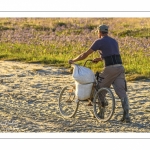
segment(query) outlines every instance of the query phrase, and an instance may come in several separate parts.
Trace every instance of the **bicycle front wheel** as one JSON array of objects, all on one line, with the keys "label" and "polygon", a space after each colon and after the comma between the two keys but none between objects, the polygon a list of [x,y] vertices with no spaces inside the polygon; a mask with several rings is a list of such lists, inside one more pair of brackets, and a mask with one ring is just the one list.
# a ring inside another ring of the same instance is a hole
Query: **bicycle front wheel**
[{"label": "bicycle front wheel", "polygon": [[105,122],[111,119],[115,110],[115,100],[114,96],[112,92],[109,88],[103,88],[99,89],[96,93],[94,97],[93,104],[94,113],[95,117],[99,120],[97,121]]},{"label": "bicycle front wheel", "polygon": [[75,99],[75,86],[71,85],[67,85],[69,86],[65,86],[60,93],[58,101],[59,110],[61,114],[64,118],[69,118],[74,117],[78,109],[79,103],[79,101]]}]

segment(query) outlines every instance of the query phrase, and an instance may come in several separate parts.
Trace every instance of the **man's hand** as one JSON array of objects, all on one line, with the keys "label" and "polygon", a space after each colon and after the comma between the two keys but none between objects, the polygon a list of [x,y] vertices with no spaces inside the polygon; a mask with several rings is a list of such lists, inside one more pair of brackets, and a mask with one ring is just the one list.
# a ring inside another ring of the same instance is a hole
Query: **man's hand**
[{"label": "man's hand", "polygon": [[97,62],[102,61],[102,58],[96,58],[91,61],[94,63],[99,63]]},{"label": "man's hand", "polygon": [[68,62],[69,64],[73,64],[74,63],[73,60],[69,60]]}]

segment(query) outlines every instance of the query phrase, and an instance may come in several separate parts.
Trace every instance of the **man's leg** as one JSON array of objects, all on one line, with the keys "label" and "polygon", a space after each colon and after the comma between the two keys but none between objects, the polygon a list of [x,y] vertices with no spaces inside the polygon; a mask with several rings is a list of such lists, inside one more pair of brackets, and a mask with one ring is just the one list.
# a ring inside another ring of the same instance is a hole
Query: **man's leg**
[{"label": "man's leg", "polygon": [[128,97],[122,97],[121,100],[122,105],[123,109],[123,116],[121,120],[123,122],[129,123],[130,122],[129,111],[129,106]]},{"label": "man's leg", "polygon": [[[101,79],[99,83],[99,88],[105,87],[110,88],[110,87],[113,82],[122,71],[123,70],[116,68],[118,67],[109,66],[107,67],[106,67],[102,73],[101,72],[100,79]],[[101,106],[99,113],[98,113],[101,118],[104,118],[104,112],[103,112],[105,108],[106,105],[109,105],[107,101],[106,96],[107,92],[106,94],[103,90],[103,92],[99,94],[99,97],[101,104],[100,108]]]},{"label": "man's leg", "polygon": [[122,121],[129,123],[130,122],[129,111],[129,104],[128,97],[126,91],[126,87],[127,87],[126,85],[125,76],[124,72],[120,74],[113,83],[113,86],[117,95],[118,95],[121,100],[121,102],[123,110],[123,116],[121,120]]}]

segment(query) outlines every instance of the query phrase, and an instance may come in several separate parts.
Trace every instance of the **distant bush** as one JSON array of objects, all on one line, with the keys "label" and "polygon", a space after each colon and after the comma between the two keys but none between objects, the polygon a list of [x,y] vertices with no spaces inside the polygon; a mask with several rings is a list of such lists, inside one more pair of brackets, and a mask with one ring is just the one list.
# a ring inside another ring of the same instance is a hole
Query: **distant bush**
[{"label": "distant bush", "polygon": [[15,28],[4,26],[0,25],[0,31],[7,30],[15,30]]},{"label": "distant bush", "polygon": [[38,31],[48,31],[52,29],[49,27],[44,26],[40,25],[30,24],[24,24],[22,28],[25,29],[31,29],[32,28]]},{"label": "distant bush", "polygon": [[61,22],[55,22],[54,25],[55,28],[65,26],[63,27],[67,27],[67,23]]},{"label": "distant bush", "polygon": [[[129,36],[136,37],[150,37],[150,28],[140,28],[142,29],[137,29],[129,30],[129,29],[125,31],[118,33],[118,36],[123,37]],[[116,33],[115,34],[116,36]]]}]

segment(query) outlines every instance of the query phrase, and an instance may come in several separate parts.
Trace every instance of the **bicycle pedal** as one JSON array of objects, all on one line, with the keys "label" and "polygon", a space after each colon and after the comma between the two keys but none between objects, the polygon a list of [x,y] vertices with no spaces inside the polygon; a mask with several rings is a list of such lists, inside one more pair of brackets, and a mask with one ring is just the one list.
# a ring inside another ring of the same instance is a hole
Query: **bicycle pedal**
[{"label": "bicycle pedal", "polygon": [[89,106],[93,106],[91,102],[90,102],[86,105]]},{"label": "bicycle pedal", "polygon": [[72,103],[72,100],[66,100],[67,103]]}]

